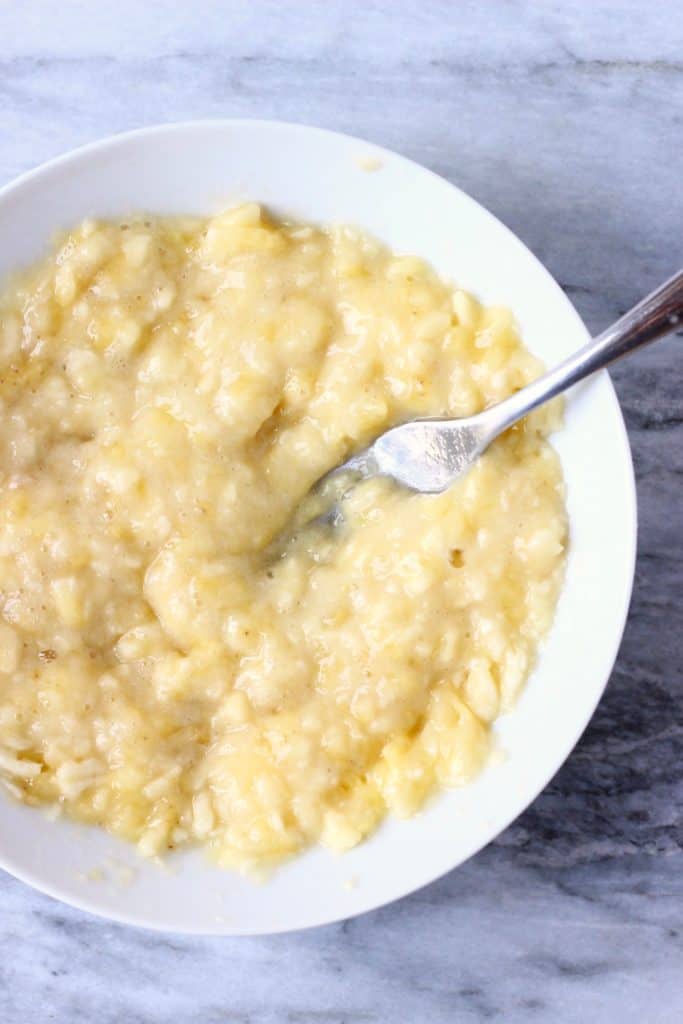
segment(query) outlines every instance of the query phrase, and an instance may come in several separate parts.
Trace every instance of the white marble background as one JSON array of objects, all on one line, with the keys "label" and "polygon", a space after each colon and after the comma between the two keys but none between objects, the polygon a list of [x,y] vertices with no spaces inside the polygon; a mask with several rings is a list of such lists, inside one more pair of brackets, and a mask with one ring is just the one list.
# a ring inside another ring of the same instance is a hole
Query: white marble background
[{"label": "white marble background", "polygon": [[[472,862],[409,899],[349,923],[278,938],[241,940],[164,937],[108,924],[65,907],[0,874],[0,1021],[4,1024],[47,1023],[350,1024],[547,1021],[556,1024],[672,1024],[683,1020],[683,642],[679,599],[683,580],[683,350],[680,336],[661,343],[614,372],[635,453],[640,503],[640,551],[634,600],[621,654],[606,697],[579,747],[547,790],[518,822]],[[180,2],[0,0],[0,183],[66,149],[106,134],[154,122],[197,117],[255,116],[291,119],[349,131],[402,151],[445,175],[483,202],[525,240],[563,284],[592,329],[600,328],[683,262],[683,14],[679,0],[437,2],[430,0]]]}]

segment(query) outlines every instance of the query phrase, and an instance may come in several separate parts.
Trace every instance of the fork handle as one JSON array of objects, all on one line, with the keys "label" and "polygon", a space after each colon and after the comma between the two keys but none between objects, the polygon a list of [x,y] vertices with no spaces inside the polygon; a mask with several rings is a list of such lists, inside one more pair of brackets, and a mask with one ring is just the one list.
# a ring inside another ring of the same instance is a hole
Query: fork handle
[{"label": "fork handle", "polygon": [[539,378],[511,396],[483,413],[492,432],[491,439],[539,406],[600,369],[663,336],[675,331],[683,326],[683,270],[681,270],[645,298],[585,346]]}]

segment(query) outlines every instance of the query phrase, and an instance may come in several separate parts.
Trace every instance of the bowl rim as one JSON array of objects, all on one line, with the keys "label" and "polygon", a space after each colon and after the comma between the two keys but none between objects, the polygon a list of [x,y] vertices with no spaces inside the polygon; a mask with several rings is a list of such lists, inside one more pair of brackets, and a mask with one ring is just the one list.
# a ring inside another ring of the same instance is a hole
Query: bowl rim
[{"label": "bowl rim", "polygon": [[[597,374],[606,385],[614,407],[616,430],[629,485],[621,515],[628,526],[629,544],[627,553],[628,584],[619,594],[619,628],[615,630],[609,658],[609,669],[591,701],[586,701],[580,724],[558,752],[554,768],[539,775],[521,805],[510,813],[489,837],[472,845],[465,854],[450,865],[422,878],[418,884],[410,880],[388,900],[375,901],[369,893],[364,904],[349,914],[341,913],[322,917],[313,913],[291,925],[254,929],[179,925],[175,927],[98,906],[97,900],[74,896],[61,890],[59,885],[45,881],[33,871],[16,864],[0,849],[0,867],[16,878],[52,898],[106,920],[167,934],[253,936],[299,931],[364,915],[421,889],[461,866],[494,840],[532,804],[563,766],[585,731],[609,683],[626,627],[635,578],[638,530],[636,485],[631,449],[623,415],[614,386],[607,371]],[[493,223],[525,250],[528,257],[541,270],[572,313],[578,328],[588,340],[590,335],[575,307],[554,277],[532,250],[504,222],[453,182],[418,162],[395,151],[358,136],[300,122],[264,118],[234,117],[230,118],[205,118],[164,122],[111,134],[59,154],[17,176],[0,187],[0,203],[18,195],[35,182],[62,169],[144,138],[212,129],[228,129],[247,126],[343,139],[371,151],[372,155],[402,164],[457,192],[462,200],[477,208],[478,215]]]}]

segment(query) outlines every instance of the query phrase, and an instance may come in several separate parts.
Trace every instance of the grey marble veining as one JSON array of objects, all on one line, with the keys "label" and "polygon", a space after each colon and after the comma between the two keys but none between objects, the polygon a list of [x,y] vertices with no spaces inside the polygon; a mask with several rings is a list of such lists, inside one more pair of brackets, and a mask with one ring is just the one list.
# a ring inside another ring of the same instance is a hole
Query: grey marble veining
[{"label": "grey marble veining", "polygon": [[[410,898],[354,921],[281,938],[237,940],[164,937],[108,924],[51,901],[5,875],[0,875],[0,1020],[5,1024],[61,1022],[160,1024],[171,1020],[249,1024],[524,1021],[673,1024],[683,1019],[683,630],[680,608],[683,565],[683,339],[678,335],[617,367],[614,374],[634,450],[640,506],[640,544],[635,591],[624,643],[606,696],[576,751],[533,807],[472,862]],[[677,0],[615,0],[611,4],[505,2],[310,3],[236,2],[61,3],[0,2],[0,184],[61,151],[112,132],[158,121],[210,116],[263,116],[310,122],[366,136],[428,164],[478,198],[525,240],[561,282],[590,327],[597,331],[683,262],[682,120],[683,116],[683,20]]]}]

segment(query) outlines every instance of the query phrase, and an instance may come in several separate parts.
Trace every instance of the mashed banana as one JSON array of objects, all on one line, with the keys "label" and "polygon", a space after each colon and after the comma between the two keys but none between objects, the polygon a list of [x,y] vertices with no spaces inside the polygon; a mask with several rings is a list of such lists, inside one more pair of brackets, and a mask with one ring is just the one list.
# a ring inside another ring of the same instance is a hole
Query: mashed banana
[{"label": "mashed banana", "polygon": [[334,538],[321,529],[306,530],[275,558],[267,548],[319,475],[395,421],[424,414],[466,415],[503,398],[538,374],[540,364],[522,347],[507,309],[483,309],[468,294],[448,288],[419,258],[394,255],[356,230],[273,223],[251,203],[212,218],[133,219],[124,223],[83,223],[64,238],[53,256],[11,281],[0,298],[0,778],[11,793],[30,804],[58,804],[70,815],[136,842],[146,855],[200,840],[223,864],[260,864],[319,841],[340,850],[357,844],[386,814],[411,815],[437,787],[459,785],[479,770],[488,754],[490,723],[512,704],[530,669],[539,640],[549,627],[562,579],[566,526],[560,465],[545,437],[558,411],[541,411],[499,439],[468,476],[442,496],[415,496],[378,479],[358,486],[346,503],[346,528]]}]

